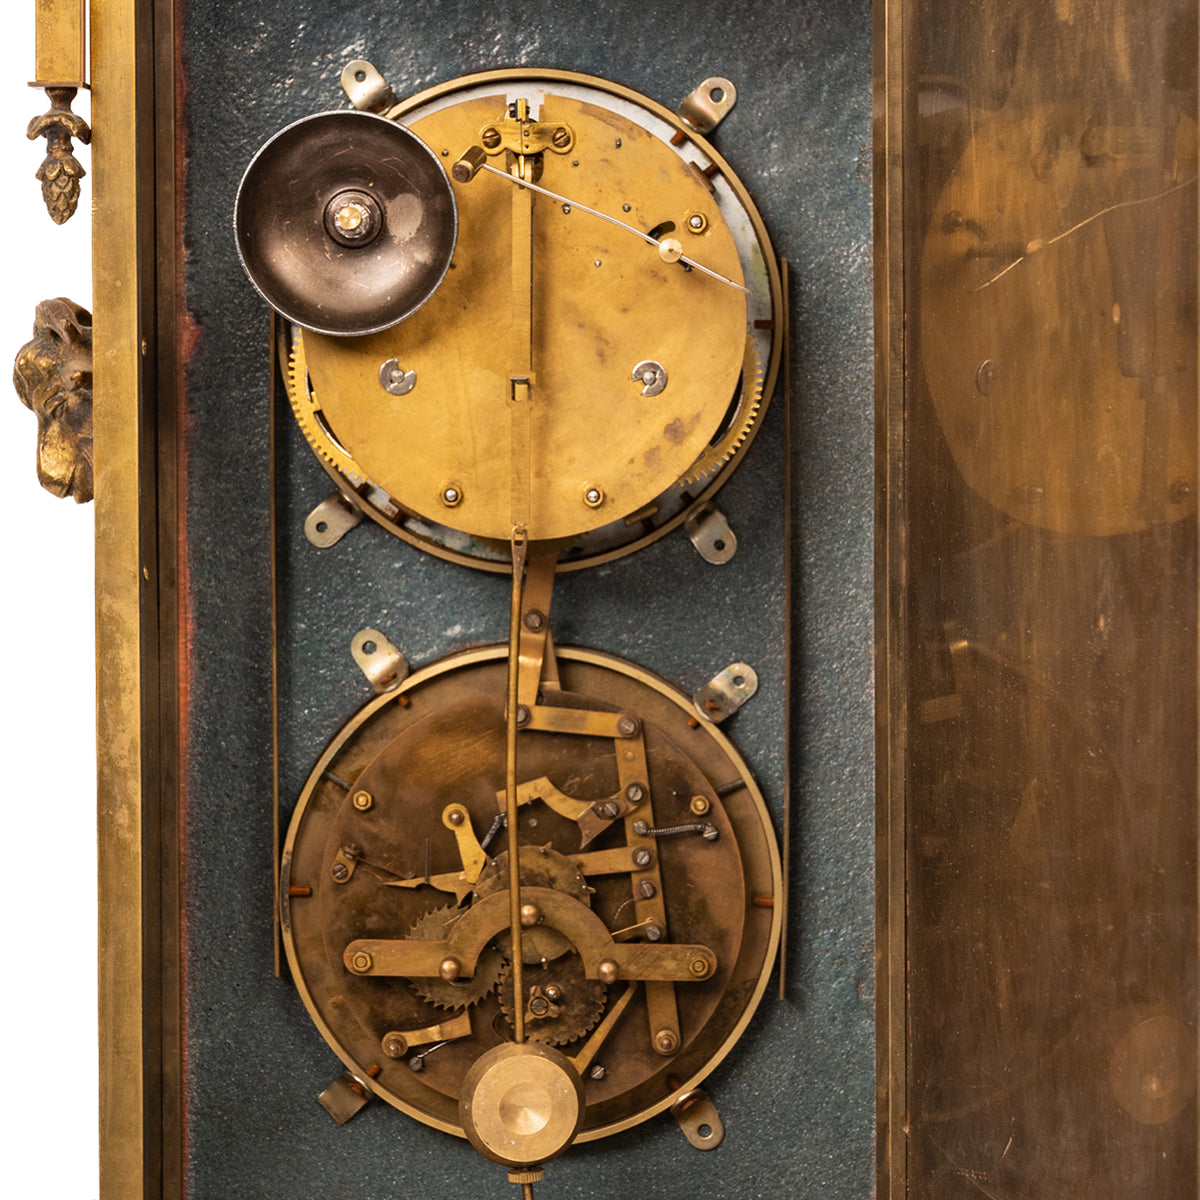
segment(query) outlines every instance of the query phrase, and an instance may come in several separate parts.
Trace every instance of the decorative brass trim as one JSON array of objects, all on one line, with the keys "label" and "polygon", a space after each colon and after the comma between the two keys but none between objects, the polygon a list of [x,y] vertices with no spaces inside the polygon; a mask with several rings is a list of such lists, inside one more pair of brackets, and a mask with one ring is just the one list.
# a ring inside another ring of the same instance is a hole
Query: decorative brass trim
[{"label": "decorative brass trim", "polygon": [[906,624],[905,590],[904,377],[904,279],[903,174],[905,123],[904,73],[905,42],[904,0],[874,0],[873,87],[874,139],[874,274],[876,427],[875,572],[876,783],[876,964],[877,1194],[880,1200],[902,1200],[908,1195],[907,1128],[906,888],[905,701],[906,684],[902,634]]},{"label": "decorative brass trim", "polygon": [[91,130],[85,119],[70,109],[78,88],[66,86],[48,86],[45,90],[52,105],[47,112],[32,119],[27,130],[27,136],[31,141],[44,136],[46,140],[46,156],[34,176],[41,182],[43,199],[49,214],[56,224],[64,224],[75,213],[81,193],[80,182],[87,172],[74,156],[73,138],[87,145],[91,139]]},{"label": "decorative brass trim", "polygon": [[140,305],[143,256],[138,253],[144,192],[139,186],[145,168],[144,123],[138,118],[146,81],[135,56],[146,14],[137,0],[93,0],[92,45],[95,80],[92,114],[98,128],[115,134],[98,138],[93,157],[95,207],[93,233],[95,383],[96,511],[97,727],[97,765],[100,1062],[100,1196],[107,1200],[158,1194],[148,1181],[148,1162],[155,1162],[160,1114],[149,1098],[157,1069],[145,1017],[158,1011],[157,986],[148,969],[146,883],[154,878],[146,869],[146,747],[155,733],[145,722],[144,691],[148,680],[142,645],[148,629],[144,619],[141,485],[145,469],[141,419],[144,390]]},{"label": "decorative brass trim", "polygon": [[33,338],[20,349],[14,364],[14,384],[22,402],[35,413],[38,422],[37,471],[40,486],[58,497],[72,496],[79,504],[93,499],[93,443],[92,330],[91,315],[79,305],[62,297],[37,304]]}]

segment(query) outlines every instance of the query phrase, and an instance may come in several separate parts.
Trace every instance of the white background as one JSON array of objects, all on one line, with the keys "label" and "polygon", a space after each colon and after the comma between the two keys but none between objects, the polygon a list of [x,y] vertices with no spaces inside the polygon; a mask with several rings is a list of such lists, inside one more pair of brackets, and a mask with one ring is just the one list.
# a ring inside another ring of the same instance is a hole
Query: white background
[{"label": "white background", "polygon": [[[0,873],[0,1067],[7,1097],[0,1125],[0,1170],[5,1186],[63,1200],[95,1200],[98,1194],[97,1112],[94,589],[92,508],[52,497],[37,485],[35,471],[36,420],[8,383],[12,359],[31,334],[35,304],[62,294],[90,309],[90,176],[85,180],[80,210],[66,226],[56,227],[45,212],[36,178],[45,143],[26,140],[27,121],[50,107],[43,93],[26,86],[34,76],[33,0],[4,0],[0,24],[0,262],[0,474],[6,511],[0,592],[3,698],[0,702],[0,749],[3,753],[3,864]],[[82,94],[74,107],[87,115],[87,97]],[[90,170],[90,152],[84,149],[78,158]]]}]

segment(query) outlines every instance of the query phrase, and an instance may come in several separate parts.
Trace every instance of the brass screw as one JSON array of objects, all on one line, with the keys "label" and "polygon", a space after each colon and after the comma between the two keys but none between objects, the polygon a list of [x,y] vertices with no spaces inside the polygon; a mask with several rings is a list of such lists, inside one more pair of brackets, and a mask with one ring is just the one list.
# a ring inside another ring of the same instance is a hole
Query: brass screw
[{"label": "brass screw", "polygon": [[349,878],[349,869],[346,864],[338,862],[334,864],[331,870],[331,875],[335,881],[342,882]]},{"label": "brass screw", "polygon": [[539,1167],[526,1168],[512,1169],[508,1172],[508,1179],[510,1183],[530,1188],[528,1194],[532,1194],[532,1185],[545,1179],[545,1171]]},{"label": "brass screw", "polygon": [[481,140],[484,147],[490,150],[495,150],[501,145],[501,135],[498,129],[490,125],[482,131]]},{"label": "brass screw", "polygon": [[552,138],[553,145],[559,149],[566,149],[571,143],[571,138],[570,131],[565,127],[561,126],[555,129]]},{"label": "brass screw", "polygon": [[705,816],[710,810],[710,801],[704,795],[696,795],[691,798],[689,807],[691,812],[698,816]]},{"label": "brass screw", "polygon": [[439,966],[439,976],[446,982],[453,982],[458,979],[461,973],[461,964],[455,957],[446,957]]},{"label": "brass screw", "polygon": [[657,1052],[663,1055],[673,1054],[678,1049],[679,1041],[678,1035],[668,1029],[662,1029],[655,1034],[654,1045]]},{"label": "brass screw", "polygon": [[628,785],[626,789],[626,796],[628,800],[632,805],[639,805],[645,797],[645,789],[641,784],[636,782]]},{"label": "brass screw", "polygon": [[392,1058],[400,1058],[404,1053],[406,1049],[406,1044],[403,1039],[392,1035],[385,1043],[383,1048],[386,1054]]},{"label": "brass screw", "polygon": [[531,609],[524,614],[523,622],[526,628],[534,632],[540,631],[545,625],[546,621],[546,617],[544,613],[536,609]]},{"label": "brass screw", "polygon": [[353,232],[362,224],[365,218],[364,210],[359,205],[347,203],[337,210],[334,219],[339,228],[346,232]]},{"label": "brass screw", "polygon": [[619,814],[619,808],[614,802],[608,801],[597,805],[595,809],[597,815],[606,820],[611,820],[616,818]]},{"label": "brass screw", "polygon": [[447,815],[447,819],[452,826],[462,826],[464,819],[464,815],[461,809],[453,808]]},{"label": "brass screw", "polygon": [[529,928],[537,924],[542,918],[541,910],[535,904],[525,904],[520,907],[520,922],[523,927]]},{"label": "brass screw", "polygon": [[644,847],[640,847],[634,850],[632,857],[633,864],[637,867],[642,868],[649,866],[652,860],[652,855],[650,850]]},{"label": "brass screw", "polygon": [[649,879],[641,881],[639,885],[638,890],[640,898],[645,899],[653,898],[657,892],[656,885]]},{"label": "brass screw", "polygon": [[605,959],[599,963],[597,970],[597,977],[600,982],[606,985],[610,985],[616,982],[619,977],[619,969],[617,963],[610,959]]},{"label": "brass screw", "polygon": [[374,802],[373,797],[370,793],[364,790],[359,790],[354,793],[352,797],[352,803],[355,809],[362,812],[368,811],[372,807]]},{"label": "brass screw", "polygon": [[638,732],[638,723],[635,718],[628,716],[621,716],[617,722],[617,731],[623,737],[632,737]]},{"label": "brass screw", "polygon": [[360,951],[355,953],[352,957],[351,962],[351,969],[358,973],[365,973],[371,970],[373,963],[371,955],[365,952]]}]

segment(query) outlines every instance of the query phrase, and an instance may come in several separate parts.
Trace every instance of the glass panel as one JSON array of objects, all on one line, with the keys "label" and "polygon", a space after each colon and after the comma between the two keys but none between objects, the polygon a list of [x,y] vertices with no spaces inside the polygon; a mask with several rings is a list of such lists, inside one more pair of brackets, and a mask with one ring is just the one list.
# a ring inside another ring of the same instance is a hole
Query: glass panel
[{"label": "glass panel", "polygon": [[1192,1197],[1196,1195],[1196,11],[1193,2],[1119,0],[923,0],[905,5],[903,236],[906,346],[903,435],[905,578],[896,595],[905,678],[892,713],[908,722],[902,774],[906,811],[907,969],[907,1028],[908,1192],[921,1197]]}]

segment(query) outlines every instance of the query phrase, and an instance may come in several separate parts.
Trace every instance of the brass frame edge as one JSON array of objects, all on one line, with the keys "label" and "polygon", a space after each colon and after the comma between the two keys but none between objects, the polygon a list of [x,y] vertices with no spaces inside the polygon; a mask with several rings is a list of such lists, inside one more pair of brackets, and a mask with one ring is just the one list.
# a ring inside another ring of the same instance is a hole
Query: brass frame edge
[{"label": "brass frame edge", "polygon": [[92,0],[91,17],[93,150],[94,430],[96,497],[97,794],[100,1070],[100,1196],[105,1200],[162,1196],[163,1095],[161,930],[163,886],[160,814],[159,746],[157,505],[152,376],[153,270],[153,75],[152,0]]},{"label": "brass frame edge", "polygon": [[906,926],[907,826],[906,783],[906,656],[903,641],[906,624],[906,493],[904,472],[905,408],[905,244],[903,223],[906,122],[904,72],[907,31],[902,0],[874,0],[873,98],[874,276],[876,425],[875,572],[876,781],[876,973],[877,1195],[880,1200],[902,1200],[909,1195],[907,1151],[907,1011]]}]

